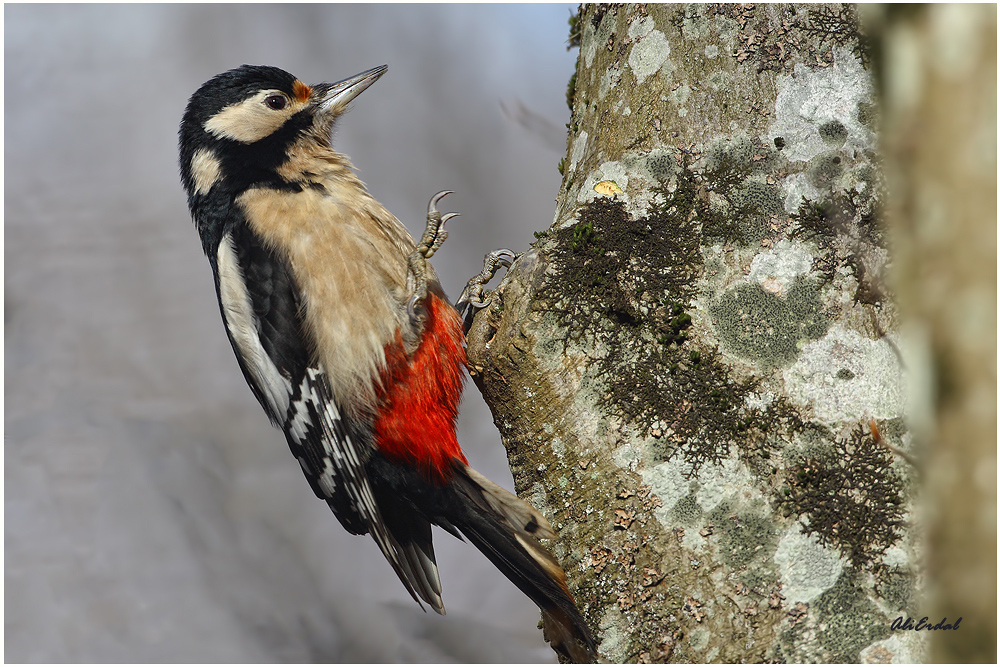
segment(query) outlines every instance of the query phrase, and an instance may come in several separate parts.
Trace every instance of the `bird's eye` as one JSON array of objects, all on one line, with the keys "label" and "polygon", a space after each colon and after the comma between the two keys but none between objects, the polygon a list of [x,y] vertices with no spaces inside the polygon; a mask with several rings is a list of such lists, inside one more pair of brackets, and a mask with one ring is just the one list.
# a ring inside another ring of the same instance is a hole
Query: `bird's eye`
[{"label": "bird's eye", "polygon": [[283,110],[288,104],[287,98],[281,95],[273,95],[265,98],[265,103],[270,109],[277,110]]}]

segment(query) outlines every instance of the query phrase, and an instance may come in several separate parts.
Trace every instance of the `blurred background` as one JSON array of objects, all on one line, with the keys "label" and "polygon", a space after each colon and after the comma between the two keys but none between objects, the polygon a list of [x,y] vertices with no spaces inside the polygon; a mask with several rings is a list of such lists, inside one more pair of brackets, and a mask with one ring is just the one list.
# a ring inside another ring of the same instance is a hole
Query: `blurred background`
[{"label": "blurred background", "polygon": [[[566,50],[567,20],[575,5],[102,6],[5,5],[5,659],[12,662],[271,662],[482,661],[555,662],[537,627],[538,610],[474,549],[437,530],[437,549],[448,616],[421,613],[368,537],[351,537],[310,490],[279,431],[272,429],[245,384],[221,325],[210,269],[187,211],[178,176],[175,133],[189,94],[214,74],[244,63],[278,65],[307,82],[335,81],[385,62],[390,72],[361,96],[339,126],[334,146],[351,157],[372,192],[416,234],[422,230],[426,201],[439,189],[455,190],[442,209],[462,212],[435,263],[448,294],[456,297],[487,251],[502,245],[521,252],[552,219],[569,112],[564,97],[577,54]],[[474,467],[512,489],[503,448],[488,409],[470,382],[461,414],[460,437]]]}]

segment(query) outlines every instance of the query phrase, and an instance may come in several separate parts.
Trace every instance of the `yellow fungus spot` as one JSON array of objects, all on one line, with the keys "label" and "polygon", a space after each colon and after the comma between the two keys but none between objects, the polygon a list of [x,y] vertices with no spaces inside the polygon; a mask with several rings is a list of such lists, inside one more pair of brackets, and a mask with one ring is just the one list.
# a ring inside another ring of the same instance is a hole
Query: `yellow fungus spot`
[{"label": "yellow fungus spot", "polygon": [[612,180],[605,180],[598,183],[594,186],[594,191],[602,195],[609,196],[614,196],[623,192],[621,188]]}]

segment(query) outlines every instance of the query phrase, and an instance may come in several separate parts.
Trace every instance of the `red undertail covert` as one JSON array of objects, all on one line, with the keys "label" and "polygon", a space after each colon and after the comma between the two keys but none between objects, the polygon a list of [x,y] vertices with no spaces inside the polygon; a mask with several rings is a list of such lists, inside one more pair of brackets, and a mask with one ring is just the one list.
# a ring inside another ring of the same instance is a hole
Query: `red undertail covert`
[{"label": "red undertail covert", "polygon": [[414,465],[430,478],[439,483],[446,483],[452,475],[452,458],[468,463],[457,440],[455,426],[467,362],[460,319],[456,311],[432,293],[426,300],[427,315],[423,338],[411,359],[407,359],[400,340],[386,348],[387,366],[379,389],[380,408],[374,424],[375,441],[379,450],[390,459]]}]

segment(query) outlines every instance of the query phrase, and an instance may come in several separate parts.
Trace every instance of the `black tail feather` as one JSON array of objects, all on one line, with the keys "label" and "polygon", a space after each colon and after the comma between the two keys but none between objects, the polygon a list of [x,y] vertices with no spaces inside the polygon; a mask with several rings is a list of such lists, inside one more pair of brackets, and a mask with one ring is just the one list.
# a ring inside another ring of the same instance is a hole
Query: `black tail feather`
[{"label": "black tail feather", "polygon": [[383,520],[386,528],[395,541],[401,569],[397,569],[397,574],[414,597],[418,596],[438,613],[443,615],[445,610],[441,594],[441,585],[437,569],[432,539],[431,523],[425,518],[414,512],[410,506],[394,497],[381,496],[378,501]]},{"label": "black tail feather", "polygon": [[[558,653],[573,662],[588,663],[597,661],[597,651],[587,625],[567,588],[565,571],[535,536],[554,537],[554,533],[543,516],[524,502],[458,461],[454,461],[454,475],[447,485],[439,486],[427,480],[414,469],[396,465],[376,455],[369,462],[373,488],[389,529],[404,551],[418,549],[433,561],[428,522],[438,525],[455,534],[459,531],[489,559],[502,573],[542,610],[545,638]],[[416,581],[411,582],[417,590],[441,591],[433,582],[424,580],[421,572],[415,572]]]},{"label": "black tail feather", "polygon": [[468,538],[498,569],[542,610],[544,621],[545,637],[556,651],[576,663],[592,663],[596,656],[596,648],[585,621],[580,614],[571,595],[565,587],[565,576],[559,568],[560,580],[554,577],[549,564],[541,565],[533,554],[548,554],[540,544],[528,550],[513,533],[505,529],[491,517],[475,517],[459,527]]},{"label": "black tail feather", "polygon": [[[522,526],[512,525],[509,519],[496,511],[492,499],[485,496],[483,488],[460,467],[451,484],[457,494],[469,500],[461,504],[466,510],[460,519],[452,519],[461,531],[498,569],[542,610],[545,638],[556,651],[574,663],[593,663],[598,655],[587,625],[580,613],[566,585],[566,575],[556,560],[533,535]],[[517,497],[503,491],[513,499]],[[526,509],[532,509],[521,501]]]}]

